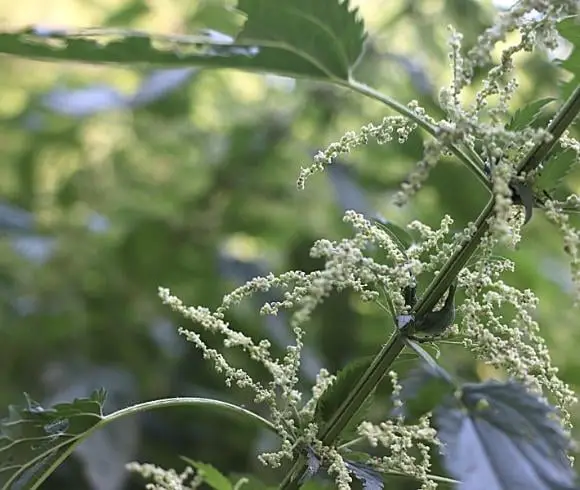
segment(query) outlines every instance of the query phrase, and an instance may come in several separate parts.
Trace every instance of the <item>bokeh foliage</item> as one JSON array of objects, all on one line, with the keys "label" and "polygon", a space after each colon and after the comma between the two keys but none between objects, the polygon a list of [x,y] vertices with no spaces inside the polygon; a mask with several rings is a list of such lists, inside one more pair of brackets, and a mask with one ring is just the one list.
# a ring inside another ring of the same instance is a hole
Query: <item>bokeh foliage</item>
[{"label": "bokeh foliage", "polygon": [[[227,390],[202,357],[175,334],[182,319],[172,316],[155,295],[158,285],[169,287],[187,303],[215,306],[226,291],[256,274],[318,267],[307,253],[313,241],[321,237],[336,238],[350,231],[340,220],[345,208],[386,216],[401,224],[417,218],[435,226],[445,212],[453,216],[458,228],[474,219],[487,196],[477,181],[452,158],[441,163],[414,201],[403,209],[394,207],[390,198],[421,153],[423,135],[416,133],[406,145],[368,145],[311,180],[303,192],[296,191],[295,178],[316,149],[386,114],[384,106],[321,83],[237,72],[182,69],[168,71],[36,62],[2,56],[0,84],[0,248],[0,406],[19,401],[24,390],[49,403],[86,395],[101,385],[109,390],[108,411],[139,400],[182,395],[210,396],[251,405],[246,393]],[[263,433],[215,414],[174,409],[147,414],[93,437],[46,483],[45,488],[91,488],[102,490],[143,487],[141,482],[131,482],[121,465],[135,459],[171,466],[182,466],[179,455],[210,463],[225,473],[256,473],[267,481],[278,481],[256,463],[255,455],[276,443]],[[467,47],[493,18],[492,5],[475,0],[385,1],[359,1],[369,32],[366,54],[356,68],[357,77],[404,103],[414,98],[436,116],[438,88],[450,77],[445,42],[449,23],[464,32]],[[35,10],[36,2],[23,0],[17,5],[1,0],[0,15],[11,26],[95,25],[142,28],[164,33],[190,33],[205,27],[233,35],[244,21],[216,0],[150,3],[143,0],[77,2],[62,0]],[[559,235],[537,211],[515,256],[518,270],[507,279],[519,287],[533,289],[542,299],[537,316],[563,378],[577,388],[580,384],[579,331],[568,293],[570,282]],[[354,358],[376,353],[392,328],[387,315],[377,307],[362,303],[347,292],[331,297],[318,311],[309,327],[303,366],[305,390],[321,365],[335,371]],[[558,81],[565,76],[540,53],[517,58],[521,75],[517,103],[558,95]],[[285,317],[263,319],[250,303],[238,309],[232,320],[239,329],[256,337],[266,336],[283,347],[290,339]],[[457,346],[443,348],[442,361],[467,379],[502,378],[502,373],[475,362]],[[546,123],[556,104],[550,104],[538,122]],[[413,488],[412,483],[401,479],[398,488]],[[570,176],[571,186],[578,185],[578,175]],[[244,365],[258,376],[257,367]]]}]

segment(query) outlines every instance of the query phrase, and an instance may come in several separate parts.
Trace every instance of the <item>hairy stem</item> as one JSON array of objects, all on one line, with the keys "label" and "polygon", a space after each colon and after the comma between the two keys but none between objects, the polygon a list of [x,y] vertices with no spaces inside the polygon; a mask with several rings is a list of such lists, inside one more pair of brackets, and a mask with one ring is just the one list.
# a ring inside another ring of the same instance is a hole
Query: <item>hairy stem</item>
[{"label": "hairy stem", "polygon": [[[321,430],[320,439],[325,446],[332,446],[365,399],[371,394],[405,346],[404,337],[412,331],[412,321],[409,329],[397,330],[377,355],[367,370],[361,377],[329,421]],[[431,311],[446,292],[457,275],[474,254],[489,227],[489,218],[492,217],[495,201],[492,197],[475,222],[475,232],[461,244],[427,288],[412,312],[415,317],[419,317]],[[525,172],[537,167],[550,153],[558,139],[580,112],[580,85],[560,109],[547,129],[554,136],[550,142],[537,145],[517,166],[518,170]],[[297,490],[303,477],[307,471],[307,458],[301,454],[296,460],[280,486],[280,490]],[[359,90],[362,94],[367,92]],[[390,101],[387,105],[392,106]]]}]

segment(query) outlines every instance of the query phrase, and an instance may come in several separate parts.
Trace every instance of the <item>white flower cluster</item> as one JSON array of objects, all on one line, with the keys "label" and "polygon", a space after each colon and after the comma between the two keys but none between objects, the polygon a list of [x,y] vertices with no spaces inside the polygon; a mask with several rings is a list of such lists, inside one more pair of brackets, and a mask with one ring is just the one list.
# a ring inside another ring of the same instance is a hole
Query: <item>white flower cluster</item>
[{"label": "white flower cluster", "polygon": [[[367,464],[384,473],[398,473],[410,476],[421,482],[420,490],[432,490],[437,488],[437,484],[431,477],[429,473],[431,466],[431,449],[440,445],[435,429],[430,425],[430,414],[420,418],[416,425],[405,424],[403,418],[399,417],[377,424],[365,421],[360,424],[357,430],[359,435],[368,441],[372,447],[382,446],[388,452],[388,456],[368,458]],[[389,371],[389,377],[393,387],[392,397],[395,407],[401,406],[402,402],[399,397],[402,387],[395,371]],[[411,448],[418,449],[419,456],[412,453]]]},{"label": "white flower cluster", "polygon": [[558,369],[553,364],[545,341],[540,334],[538,325],[532,315],[538,303],[538,299],[530,289],[521,291],[500,280],[503,274],[514,270],[513,262],[492,255],[492,239],[489,235],[482,246],[482,255],[476,263],[468,268],[463,269],[459,277],[459,284],[464,288],[465,298],[457,310],[462,318],[460,331],[465,347],[475,354],[478,359],[504,371],[508,376],[520,380],[531,390],[544,396],[552,395],[561,413],[564,424],[569,426],[570,419],[569,408],[577,402],[576,395],[565,382],[558,377]]},{"label": "white flower cluster", "polygon": [[[466,234],[459,234],[449,240],[450,226],[453,222],[449,216],[444,217],[439,228],[435,230],[415,220],[407,227],[416,234],[418,239],[406,252],[401,251],[388,232],[353,211],[348,211],[343,219],[353,227],[354,237],[338,241],[320,240],[312,246],[311,255],[325,259],[325,268],[308,273],[293,271],[276,276],[270,275],[253,279],[224,297],[221,305],[213,312],[206,308],[186,306],[167,289],[159,288],[159,295],[163,302],[207,332],[223,337],[223,349],[240,348],[254,361],[261,363],[270,374],[270,380],[262,381],[254,379],[245,371],[230,364],[223,352],[210,348],[202,338],[203,333],[180,327],[179,332],[192,342],[224,377],[227,385],[251,389],[255,394],[255,402],[267,404],[270,410],[270,418],[283,441],[279,450],[274,453],[262,454],[260,458],[263,463],[275,467],[280,465],[283,458],[292,458],[293,443],[298,439],[319,449],[329,458],[334,448],[322,448],[316,438],[318,428],[313,420],[316,402],[336,377],[321,369],[309,400],[302,404],[302,394],[297,390],[300,356],[302,346],[303,326],[316,306],[334,291],[350,288],[369,301],[378,299],[380,291],[388,294],[398,314],[405,312],[407,307],[401,292],[406,286],[414,285],[415,277],[421,273],[437,271]],[[290,323],[297,342],[287,347],[285,356],[281,359],[273,357],[269,340],[256,341],[242,332],[235,331],[225,319],[227,311],[253,294],[273,289],[285,291],[281,300],[263,304],[261,314],[276,315],[280,309],[291,310]],[[348,471],[343,468],[342,475],[346,478]],[[424,426],[419,430],[424,435]]]},{"label": "white flower cluster", "polygon": [[[521,0],[480,36],[475,47],[462,55],[462,35],[452,30],[449,44],[453,81],[439,94],[447,118],[434,122],[414,101],[407,106],[428,124],[437,128],[437,139],[425,143],[424,154],[396,197],[401,204],[416,192],[451,145],[480,150],[479,154],[489,172],[495,212],[476,261],[461,271],[457,280],[466,297],[457,309],[463,343],[479,359],[501,369],[541,395],[554,397],[565,422],[569,424],[569,407],[577,401],[573,391],[559,378],[532,314],[538,300],[530,290],[520,291],[501,280],[503,273],[513,270],[513,262],[495,257],[493,251],[498,242],[514,247],[519,242],[523,214],[513,206],[512,185],[518,160],[536,144],[550,138],[545,129],[505,129],[509,103],[518,85],[512,75],[515,55],[541,45],[552,48],[557,44],[556,23],[565,16],[579,13],[578,0]],[[260,461],[274,468],[285,458],[291,459],[297,443],[312,447],[325,461],[340,490],[349,490],[352,478],[339,447],[323,447],[314,418],[316,403],[336,378],[322,369],[306,403],[297,387],[304,328],[314,309],[333,292],[351,288],[366,301],[379,301],[381,292],[385,293],[396,314],[409,313],[402,292],[423,274],[437,274],[459,246],[475,232],[473,223],[462,232],[450,235],[451,218],[445,215],[437,231],[417,221],[407,226],[419,239],[403,252],[388,232],[351,210],[343,218],[354,229],[353,237],[335,241],[320,239],[311,247],[311,256],[324,259],[324,268],[308,273],[297,271],[255,278],[226,296],[216,310],[186,306],[168,290],[160,287],[159,294],[164,303],[201,327],[202,332],[181,328],[179,332],[195,345],[224,377],[226,385],[253,390],[256,402],[268,405],[270,418],[283,442],[277,452],[261,454]],[[381,471],[407,473],[422,482],[422,490],[432,490],[437,484],[430,476],[430,449],[439,445],[428,415],[415,425],[406,426],[398,419],[377,423],[361,422],[357,434],[373,446],[384,446],[389,456],[369,458],[368,463]],[[274,289],[283,291],[279,300],[263,304],[260,311],[264,315],[275,315],[282,309],[291,311],[290,326],[296,339],[281,358],[274,356],[268,339],[256,340],[232,328],[226,319],[227,312],[251,295]],[[301,169],[297,185],[303,189],[307,178],[331,164],[339,156],[373,139],[382,144],[396,139],[403,144],[418,125],[402,116],[389,116],[378,125],[368,124],[356,132],[349,132],[315,156],[313,165]],[[547,201],[547,216],[561,228],[572,265],[580,299],[580,234],[561,211],[563,203]],[[269,374],[269,380],[258,380],[231,364],[223,352],[233,348],[242,349],[250,359],[261,364]],[[181,490],[197,488],[183,485],[188,474],[162,473],[145,465],[134,469],[155,478],[154,490]],[[472,100],[466,104],[463,89],[472,84],[476,68],[492,65]],[[520,40],[502,50],[499,61],[494,61],[492,53],[513,32],[519,32]],[[203,339],[203,333],[222,336],[223,350],[211,349]],[[565,134],[560,145],[580,153],[580,144]],[[390,373],[395,391],[400,388],[395,373]],[[568,204],[580,206],[580,197]]]},{"label": "white flower cluster", "polygon": [[[402,144],[406,142],[410,135],[417,127],[416,123],[411,122],[406,118],[402,116],[390,116],[384,118],[379,125],[371,123],[362,127],[359,132],[349,131],[337,142],[330,144],[324,151],[320,151],[315,155],[313,164],[307,167],[302,167],[297,182],[297,188],[303,189],[308,178],[313,174],[317,172],[323,171],[326,166],[332,164],[335,159],[339,156],[350,152],[354,149],[359,146],[368,144],[369,139],[373,138],[380,144],[385,144],[392,141],[396,137],[397,141]],[[421,107],[420,108],[415,100],[407,104],[410,109],[425,120],[432,121]]]},{"label": "white flower cluster", "polygon": [[142,464],[133,462],[126,465],[127,470],[141,475],[145,479],[153,481],[146,484],[146,490],[196,490],[201,487],[204,481],[201,475],[194,475],[194,471],[191,467],[187,467],[182,473],[178,473],[173,469],[164,469],[152,464]]}]

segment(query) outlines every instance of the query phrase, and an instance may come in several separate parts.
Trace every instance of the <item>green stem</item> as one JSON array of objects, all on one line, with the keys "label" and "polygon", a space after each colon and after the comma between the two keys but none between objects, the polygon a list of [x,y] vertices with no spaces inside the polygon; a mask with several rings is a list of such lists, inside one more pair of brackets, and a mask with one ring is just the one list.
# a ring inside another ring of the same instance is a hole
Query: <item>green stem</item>
[{"label": "green stem", "polygon": [[68,440],[66,450],[62,452],[56,460],[43,470],[43,477],[42,475],[29,490],[36,490],[74,450],[78,444],[87,438],[95,431],[110,423],[128,415],[133,415],[138,413],[155,409],[165,408],[175,406],[204,406],[219,410],[224,410],[234,414],[244,416],[253,420],[267,429],[277,434],[278,432],[273,424],[266,419],[248,410],[233,404],[217,400],[193,397],[176,397],[145,402],[122,409],[103,417],[99,422],[85,432],[81,433],[72,443]]},{"label": "green stem", "polygon": [[[434,137],[438,138],[438,128],[402,104],[388,96],[358,81],[352,79],[347,82],[338,82],[339,84],[349,88],[363,95],[381,102],[400,114],[405,116],[417,124]],[[449,145],[450,149],[474,174],[478,179],[487,189],[491,191],[491,184],[488,177],[483,170],[484,164],[480,157],[472,148],[468,147],[460,148],[455,145]]]},{"label": "green stem", "polygon": [[[320,433],[320,441],[327,446],[332,445],[367,397],[371,394],[405,346],[404,335],[413,332],[397,330],[377,355],[371,365],[359,380]],[[493,196],[475,222],[475,231],[453,254],[427,288],[411,314],[418,318],[432,310],[449,288],[451,284],[476,251],[489,226],[489,219],[493,214],[495,202]],[[532,150],[516,167],[524,172],[534,168],[546,157],[566,128],[575,118],[580,111],[580,88],[579,86],[561,108],[548,128],[554,138],[545,149],[542,144]],[[307,459],[302,454],[295,462],[280,486],[280,490],[295,490],[299,488],[299,482],[307,470]],[[386,98],[384,102],[394,108],[400,105]],[[381,93],[375,96],[379,101],[385,97]],[[367,94],[367,88],[358,92]]]}]

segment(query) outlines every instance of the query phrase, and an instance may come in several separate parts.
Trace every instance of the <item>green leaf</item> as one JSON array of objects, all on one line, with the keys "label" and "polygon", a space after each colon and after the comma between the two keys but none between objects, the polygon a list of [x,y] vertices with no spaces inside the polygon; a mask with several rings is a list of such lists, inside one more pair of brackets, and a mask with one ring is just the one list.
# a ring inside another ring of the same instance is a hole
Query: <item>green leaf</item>
[{"label": "green leaf", "polygon": [[562,86],[562,96],[565,100],[578,85],[580,81],[580,16],[576,16],[567,18],[558,24],[558,30],[559,34],[573,45],[572,51],[566,60],[563,60],[560,64],[561,67],[573,74],[573,78],[567,83]]},{"label": "green leaf", "polygon": [[350,11],[348,1],[326,0],[287,0],[283,1],[261,0],[239,0],[238,9],[248,16],[246,22],[235,40],[226,35],[211,31],[195,36],[167,36],[122,29],[85,29],[77,30],[34,28],[0,32],[0,53],[30,58],[87,62],[92,63],[153,64],[169,66],[196,66],[270,72],[290,76],[340,81],[349,80],[352,69],[362,53],[365,37],[364,26],[355,9]]},{"label": "green leaf", "polygon": [[510,120],[506,125],[506,129],[510,131],[519,131],[533,125],[541,113],[542,108],[557,99],[549,97],[537,100],[526,105],[516,110]]},{"label": "green leaf", "polygon": [[443,401],[453,393],[455,387],[450,381],[446,372],[433,362],[435,366],[430,363],[422,363],[420,367],[413,370],[401,383],[402,388],[397,398],[403,403],[393,410],[393,415],[403,417],[406,423],[412,424],[417,422],[420,417],[434,410],[441,405]]},{"label": "green leaf", "polygon": [[403,228],[386,219],[381,217],[379,218],[373,219],[373,222],[390,236],[397,246],[401,252],[405,253],[408,249],[413,243],[413,239],[411,235]]},{"label": "green leaf", "polygon": [[527,488],[553,490],[576,489],[575,476],[566,453],[571,447],[569,438],[554,415],[556,411],[537,396],[530,393],[520,383],[491,381],[477,384],[465,384],[462,388],[462,409],[446,407],[435,412],[439,438],[445,446],[444,462],[451,475],[461,481],[461,488],[470,489],[502,490],[516,488]]},{"label": "green leaf", "polygon": [[566,176],[578,162],[579,156],[574,150],[566,149],[554,153],[547,161],[543,163],[539,171],[534,184],[537,189],[550,192],[560,186]]},{"label": "green leaf", "polygon": [[247,14],[248,20],[236,40],[272,47],[272,51],[264,54],[272,55],[268,63],[276,64],[280,58],[284,60],[284,64],[299,67],[304,66],[307,73],[318,78],[349,80],[352,67],[356,64],[363,50],[365,35],[363,22],[357,17],[357,10],[349,10],[347,1],[331,0],[286,0],[282,1],[262,0],[239,0],[238,9]]},{"label": "green leaf", "polygon": [[232,490],[233,486],[229,479],[211,465],[206,463],[195,461],[181,455],[182,460],[192,467],[196,469],[199,475],[202,476],[204,482],[214,490]]},{"label": "green leaf", "polygon": [[52,467],[69,453],[72,447],[80,442],[85,434],[103,419],[102,409],[106,393],[102,390],[97,390],[88,398],[76,399],[70,403],[60,403],[46,410],[26,395],[27,405],[23,407],[9,406],[9,416],[0,422],[0,485],[2,490],[17,488],[21,490],[31,490],[37,488],[56,467]]},{"label": "green leaf", "polygon": [[[321,427],[331,419],[333,415],[373,361],[373,356],[363,358],[353,361],[337,373],[337,378],[325,391],[321,396],[318,401],[315,411],[314,419]],[[353,417],[348,425],[345,429],[346,432],[358,423],[358,417]],[[371,402],[370,396],[357,413],[362,414]]]}]

